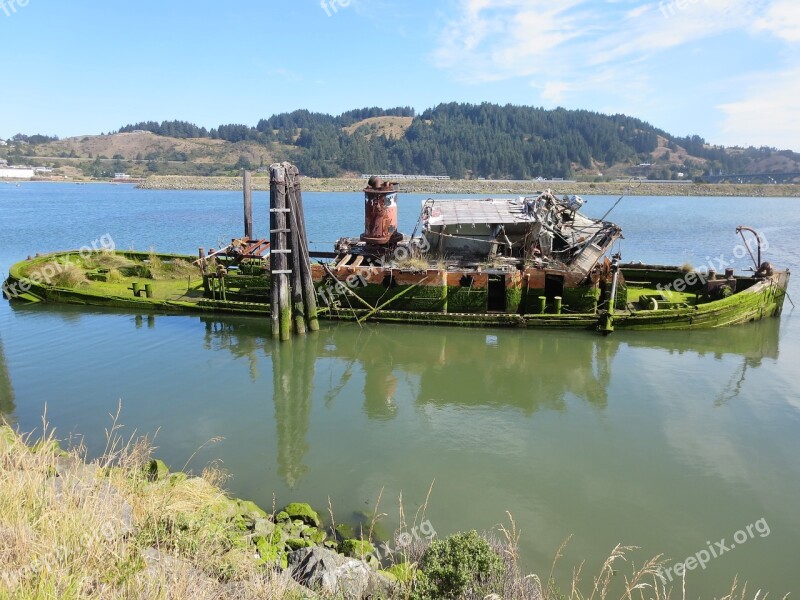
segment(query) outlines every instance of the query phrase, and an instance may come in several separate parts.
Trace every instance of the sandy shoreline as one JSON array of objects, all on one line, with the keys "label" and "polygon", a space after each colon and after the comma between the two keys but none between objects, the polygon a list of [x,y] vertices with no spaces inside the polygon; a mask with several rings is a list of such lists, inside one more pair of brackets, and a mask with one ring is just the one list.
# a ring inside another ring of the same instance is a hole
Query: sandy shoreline
[{"label": "sandy shoreline", "polygon": [[[591,183],[587,182],[496,181],[484,180],[407,180],[401,182],[401,190],[407,193],[448,194],[527,194],[549,187],[559,194],[602,195],[689,196],[793,197],[800,197],[800,186],[788,184],[769,185],[763,184],[711,184],[642,182],[631,185],[626,182]],[[143,189],[186,190],[241,190],[241,178],[232,177],[152,176],[145,180],[139,187]],[[303,191],[320,192],[359,192],[366,186],[363,179],[325,178],[303,178]],[[253,176],[253,189],[261,191],[269,190],[269,177]]]}]

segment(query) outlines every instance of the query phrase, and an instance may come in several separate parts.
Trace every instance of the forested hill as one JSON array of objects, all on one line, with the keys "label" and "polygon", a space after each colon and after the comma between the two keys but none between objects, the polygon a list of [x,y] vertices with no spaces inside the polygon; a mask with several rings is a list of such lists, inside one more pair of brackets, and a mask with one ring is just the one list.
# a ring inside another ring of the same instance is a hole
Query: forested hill
[{"label": "forested hill", "polygon": [[312,176],[336,176],[346,173],[392,173],[446,175],[456,178],[474,177],[518,179],[564,177],[615,170],[620,175],[642,163],[653,164],[646,174],[656,178],[692,177],[718,171],[745,172],[777,153],[796,164],[800,156],[791,152],[778,153],[770,148],[729,149],[708,145],[700,136],[676,137],[641,120],[623,115],[606,115],[583,110],[547,109],[526,106],[447,103],[417,115],[408,107],[385,110],[377,108],[354,110],[336,116],[300,110],[263,119],[254,127],[243,125],[224,125],[208,131],[186,122],[140,123],[123,127],[120,132],[143,130],[174,137],[211,137],[234,142],[251,141],[256,143],[285,145],[303,173]]},{"label": "forested hill", "polygon": [[143,122],[127,125],[112,134],[60,140],[43,136],[16,136],[4,153],[11,163],[30,163],[34,157],[68,159],[88,176],[103,177],[117,171],[127,171],[137,176],[157,173],[207,175],[231,173],[241,168],[259,168],[273,161],[292,160],[306,176],[329,177],[367,173],[399,173],[487,179],[574,178],[594,180],[633,175],[655,179],[690,179],[718,173],[800,173],[800,154],[768,148],[726,148],[709,144],[699,136],[676,137],[637,118],[584,111],[508,105],[447,103],[417,114],[410,107],[354,109],[337,116],[300,110],[261,119],[256,125],[228,124],[209,129],[185,121]]}]

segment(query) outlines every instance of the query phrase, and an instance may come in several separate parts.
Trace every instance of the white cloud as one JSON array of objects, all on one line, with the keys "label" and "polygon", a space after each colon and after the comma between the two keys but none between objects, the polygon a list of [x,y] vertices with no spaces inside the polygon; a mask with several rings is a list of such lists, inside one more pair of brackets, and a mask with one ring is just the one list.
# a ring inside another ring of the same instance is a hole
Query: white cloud
[{"label": "white cloud", "polygon": [[795,0],[775,0],[762,17],[755,21],[754,26],[756,30],[769,32],[789,42],[800,42],[800,4]]},{"label": "white cloud", "polygon": [[[796,0],[654,0],[646,2],[631,0],[566,0],[558,3],[547,0],[458,0],[459,12],[445,24],[439,44],[432,57],[436,66],[451,73],[460,82],[479,84],[525,78],[538,93],[540,103],[598,109],[595,101],[614,104],[599,110],[639,113],[644,105],[673,117],[668,100],[680,91],[658,86],[670,51],[692,45],[701,53],[705,42],[731,32],[741,36],[741,44],[752,44],[766,56],[761,72],[745,74],[751,82],[765,71],[800,69],[800,57],[792,43],[800,41],[800,2]],[[792,82],[781,79],[769,90],[754,89],[739,101],[723,103],[741,93],[741,84],[716,80],[717,99],[708,101],[695,91],[704,111],[721,110],[725,121],[724,134],[728,141],[760,143],[769,140],[773,132],[782,134],[768,145],[797,146],[800,136],[784,117],[793,117],[792,122],[800,123],[794,104],[798,89]],[[715,73],[711,67],[707,79],[695,83],[707,91]],[[768,49],[762,42],[764,34],[779,42]],[[687,80],[685,89],[692,93],[693,82]],[[745,117],[758,126],[736,121]],[[789,44],[790,52],[781,53],[784,44]]]},{"label": "white cloud", "polygon": [[558,104],[562,103],[567,92],[574,90],[576,86],[562,81],[549,81],[545,83],[544,88],[540,94],[541,98],[546,102],[552,104]]},{"label": "white cloud", "polygon": [[751,82],[750,86],[746,91],[743,99],[718,105],[724,117],[721,129],[722,137],[721,143],[732,145],[774,146],[783,149],[797,149],[800,142],[800,105],[796,100],[800,95],[800,68],[792,70],[763,76]]},{"label": "white cloud", "polygon": [[[460,0],[460,15],[446,23],[440,45],[433,54],[435,65],[454,72],[462,81],[480,82],[507,79],[519,76],[564,74],[581,76],[593,68],[623,62],[638,62],[655,53],[735,29],[747,27],[761,14],[766,14],[760,5],[766,0],[659,0],[630,8],[618,2],[600,2],[584,0],[567,0],[557,3],[546,0]],[[773,27],[765,21],[761,28]]]}]

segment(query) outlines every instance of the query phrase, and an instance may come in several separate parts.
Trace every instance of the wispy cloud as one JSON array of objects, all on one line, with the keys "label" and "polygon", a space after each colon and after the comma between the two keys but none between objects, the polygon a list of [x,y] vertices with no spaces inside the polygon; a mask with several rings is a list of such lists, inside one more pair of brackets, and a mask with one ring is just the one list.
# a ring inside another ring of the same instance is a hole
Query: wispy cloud
[{"label": "wispy cloud", "polygon": [[782,149],[797,149],[800,142],[800,109],[796,99],[800,97],[800,67],[794,70],[762,75],[749,83],[742,99],[732,102],[720,104],[716,107],[724,114],[721,130],[721,142],[730,145],[739,145],[772,146]]},{"label": "wispy cloud", "polygon": [[[665,106],[664,98],[687,90],[665,89],[659,73],[670,55],[686,47],[701,46],[727,34],[741,35],[741,43],[760,44],[766,34],[776,48],[764,71],[800,69],[800,57],[796,51],[781,52],[781,44],[791,46],[800,40],[800,4],[795,0],[656,0],[648,2],[633,0],[568,0],[556,3],[549,0],[458,0],[458,13],[445,23],[439,44],[431,56],[434,64],[462,83],[476,84],[523,79],[538,91],[539,99],[544,104],[572,104],[586,108],[586,99],[599,94],[612,97],[617,110],[625,110],[631,103],[631,90],[635,89],[639,101],[647,100]],[[708,111],[719,110],[728,115],[767,100],[757,95],[747,98],[741,96],[741,88],[720,83],[727,105],[719,99],[706,101]],[[770,102],[783,115],[793,113],[796,95],[777,95]],[[735,128],[730,124],[726,134],[735,135]],[[714,78],[714,66],[709,69],[708,78]]]},{"label": "wispy cloud", "polygon": [[790,42],[800,42],[800,4],[795,0],[776,0],[769,7],[760,18],[755,21],[755,29],[770,32],[783,39]]},{"label": "wispy cloud", "polygon": [[655,53],[747,25],[760,13],[758,0],[682,0],[660,0],[631,7],[629,3],[606,1],[568,0],[557,3],[546,0],[460,0],[460,15],[444,25],[447,33],[432,57],[439,67],[452,70],[460,80],[477,82],[523,76],[581,73],[588,67],[608,66],[623,61],[638,62]]}]

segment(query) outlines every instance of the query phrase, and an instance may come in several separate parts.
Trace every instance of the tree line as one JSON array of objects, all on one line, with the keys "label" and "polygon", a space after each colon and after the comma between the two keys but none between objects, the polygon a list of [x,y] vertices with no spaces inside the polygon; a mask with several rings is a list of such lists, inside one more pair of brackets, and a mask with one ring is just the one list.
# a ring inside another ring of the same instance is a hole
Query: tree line
[{"label": "tree line", "polygon": [[[576,168],[592,169],[627,163],[649,162],[650,153],[659,146],[659,137],[665,138],[670,152],[684,148],[690,156],[707,160],[706,171],[743,172],[756,161],[778,152],[773,148],[747,148],[733,153],[721,146],[710,146],[701,136],[676,137],[642,120],[620,114],[608,115],[586,110],[548,109],[527,106],[459,103],[443,103],[418,115],[409,107],[355,109],[336,116],[304,109],[260,119],[256,125],[224,124],[210,130],[185,121],[147,121],[124,126],[118,132],[145,130],[158,135],[180,138],[212,138],[233,142],[253,142],[266,145],[280,144],[305,175],[331,177],[347,172],[367,173],[392,172],[411,174],[448,175],[454,178],[476,177],[517,179],[571,177]],[[345,128],[372,117],[413,117],[411,124],[403,135],[394,135],[377,125],[366,124],[349,133]],[[800,154],[783,150],[791,159],[800,160]]]}]

